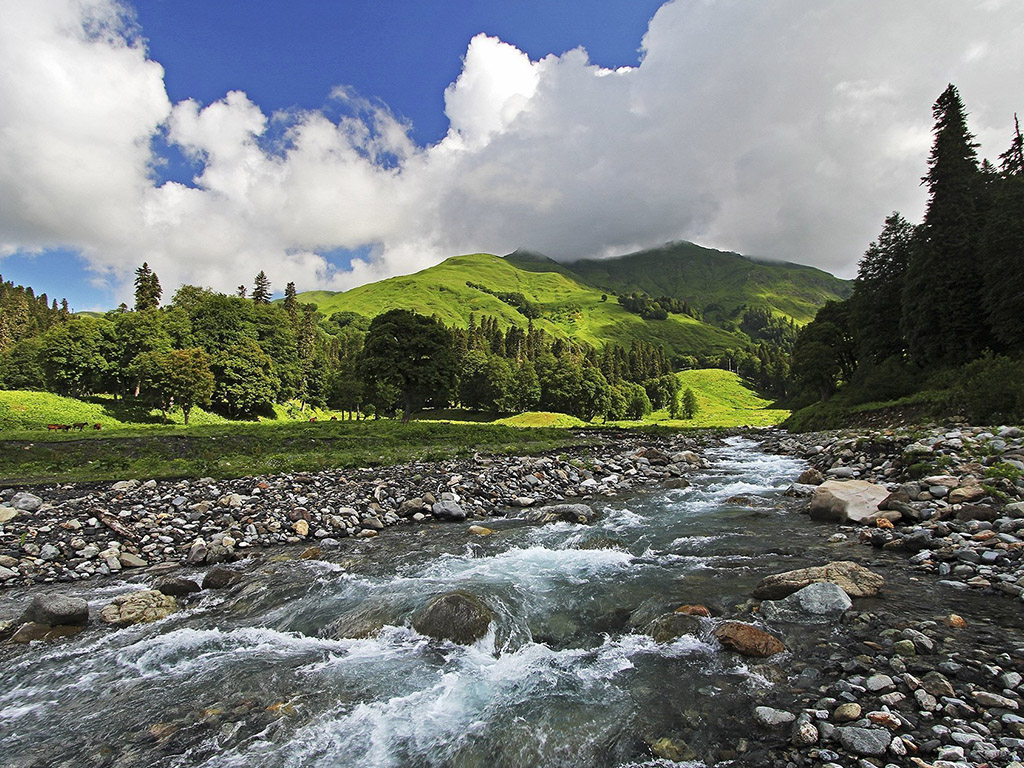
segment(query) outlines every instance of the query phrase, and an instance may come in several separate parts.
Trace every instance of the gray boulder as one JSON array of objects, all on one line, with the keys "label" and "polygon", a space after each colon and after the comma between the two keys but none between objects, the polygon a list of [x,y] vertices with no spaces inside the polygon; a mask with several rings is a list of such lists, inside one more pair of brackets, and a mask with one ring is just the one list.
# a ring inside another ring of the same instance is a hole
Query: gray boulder
[{"label": "gray boulder", "polygon": [[872,522],[878,517],[880,504],[890,497],[890,492],[883,486],[860,480],[828,480],[817,487],[812,497],[809,510],[811,519],[843,523],[850,522],[865,524]]},{"label": "gray boulder", "polygon": [[18,492],[11,500],[11,505],[14,509],[26,512],[35,512],[43,505],[43,499],[33,494],[26,492]]},{"label": "gray boulder", "polygon": [[873,756],[880,756],[885,754],[892,740],[892,736],[885,730],[848,726],[836,728],[836,734],[839,742],[845,749],[858,755]]},{"label": "gray boulder", "polygon": [[414,616],[412,623],[417,632],[435,639],[445,640],[464,645],[471,644],[485,636],[494,617],[493,612],[477,596],[461,591],[440,595],[432,600]]},{"label": "gray boulder", "polygon": [[88,623],[89,615],[88,603],[85,599],[58,595],[36,595],[20,619],[21,622],[33,622],[39,624],[52,626],[63,625],[84,625]]},{"label": "gray boulder", "polygon": [[862,566],[851,561],[835,561],[826,565],[794,570],[765,577],[754,589],[753,597],[763,600],[776,600],[787,596],[811,584],[825,582],[837,584],[852,598],[876,596],[884,585],[884,578]]},{"label": "gray boulder", "polygon": [[782,600],[762,602],[760,613],[766,621],[804,624],[824,624],[838,621],[846,611],[852,607],[852,602],[847,594],[838,585],[830,583],[816,583],[803,588]]},{"label": "gray boulder", "polygon": [[532,522],[544,524],[560,521],[583,524],[591,524],[596,517],[595,511],[586,504],[576,503],[574,504],[562,504],[550,505],[530,510],[523,515],[523,519]]},{"label": "gray boulder", "polygon": [[465,511],[457,502],[444,500],[436,502],[432,505],[432,511],[434,516],[441,520],[460,521],[464,521],[467,516]]}]

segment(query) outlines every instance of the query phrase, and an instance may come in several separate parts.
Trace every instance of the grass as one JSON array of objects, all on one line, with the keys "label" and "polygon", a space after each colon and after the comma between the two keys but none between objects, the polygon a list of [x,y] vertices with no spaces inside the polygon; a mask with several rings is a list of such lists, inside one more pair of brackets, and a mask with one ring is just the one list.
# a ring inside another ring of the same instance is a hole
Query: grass
[{"label": "grass", "polygon": [[451,258],[438,265],[412,275],[391,278],[340,293],[312,292],[300,294],[300,300],[315,303],[325,315],[345,311],[371,317],[387,309],[402,308],[426,315],[435,315],[449,326],[467,327],[471,314],[495,316],[503,328],[515,324],[525,329],[529,321],[515,309],[486,292],[467,286],[467,280],[495,291],[519,292],[540,309],[542,316],[533,323],[556,337],[572,338],[600,348],[611,342],[628,347],[635,338],[666,347],[676,354],[706,355],[743,345],[744,338],[686,316],[674,315],[663,321],[646,321],[622,308],[611,295],[602,300],[602,291],[559,271],[536,271],[520,268],[510,260],[487,254],[474,254]]},{"label": "grass", "polygon": [[498,424],[460,424],[436,422],[344,421],[238,423],[184,428],[179,426],[124,428],[109,434],[105,432],[14,434],[0,442],[0,484],[34,484],[52,482],[116,480],[134,478],[233,477],[396,464],[414,460],[440,460],[479,452],[494,454],[529,454],[586,442],[568,430],[554,428],[525,430]]},{"label": "grass", "polygon": [[[97,422],[105,430],[114,429],[165,426],[161,412],[134,401],[116,400],[107,395],[93,396],[82,399],[65,397],[45,392],[10,390],[0,390],[0,433],[22,430],[41,430],[52,424],[86,423],[91,431]],[[274,405],[273,419],[281,421],[295,420],[305,421],[314,416],[321,420],[329,420],[333,413],[317,409],[303,409],[297,402]],[[190,426],[237,423],[197,407],[191,411]],[[184,417],[180,410],[169,412],[168,419],[171,424],[183,425]]]},{"label": "grass", "polygon": [[[586,443],[590,438],[574,429],[606,426],[600,418],[590,425],[565,413],[529,412],[489,422],[490,416],[458,410],[429,411],[410,423],[389,420],[329,421],[329,414],[302,410],[294,403],[277,407],[277,421],[229,422],[213,414],[203,414],[204,424],[194,411],[191,425],[159,423],[159,413],[102,398],[80,401],[45,393],[0,391],[0,485],[79,481],[105,481],[135,478],[234,477],[394,464],[415,460],[440,460],[479,452],[487,454],[529,454]],[[607,426],[659,433],[691,428],[754,426],[768,426],[780,422],[789,412],[770,409],[770,404],[749,390],[735,373],[713,369],[679,372],[680,384],[695,391],[700,409],[694,420],[671,420],[663,409],[640,421],[609,422]],[[46,423],[71,423],[75,421],[101,422],[105,429],[53,433],[45,430]],[[309,422],[310,413],[319,413],[317,423]]]},{"label": "grass", "polygon": [[688,388],[693,389],[698,405],[698,410],[693,419],[671,419],[666,408],[656,411],[642,421],[609,422],[609,424],[620,426],[638,426],[642,424],[656,424],[661,426],[677,428],[762,427],[778,425],[791,414],[788,410],[771,408],[771,402],[762,398],[748,388],[738,374],[718,369],[697,369],[677,373],[683,392]]}]

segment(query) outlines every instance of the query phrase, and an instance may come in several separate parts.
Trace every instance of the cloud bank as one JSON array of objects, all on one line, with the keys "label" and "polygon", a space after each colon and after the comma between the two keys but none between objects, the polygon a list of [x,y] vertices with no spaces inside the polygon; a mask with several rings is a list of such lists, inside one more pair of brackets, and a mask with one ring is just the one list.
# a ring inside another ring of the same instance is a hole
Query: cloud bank
[{"label": "cloud bank", "polygon": [[[457,253],[528,248],[562,259],[608,256],[681,238],[743,253],[812,264],[848,277],[889,211],[899,209],[912,220],[920,217],[925,195],[919,186],[930,142],[931,104],[949,81],[958,84],[984,155],[994,157],[1007,147],[1024,67],[1024,4],[989,0],[892,0],[883,10],[866,0],[673,0],[651,19],[638,67],[610,70],[595,66],[581,48],[534,61],[513,46],[482,34],[469,41],[461,73],[444,93],[449,133],[434,146],[417,146],[386,106],[363,100],[344,86],[344,72],[330,100],[340,102],[347,117],[329,119],[329,110],[267,115],[240,90],[212,104],[169,102],[160,65],[148,58],[143,38],[117,0],[0,0],[0,256],[60,247],[77,249],[97,274],[109,276],[127,297],[132,270],[146,259],[167,287],[187,282],[229,291],[262,268],[275,284],[339,289],[426,267]],[[181,150],[199,169],[192,183],[156,182],[157,138]],[[370,255],[338,270],[324,254],[361,248]]]}]

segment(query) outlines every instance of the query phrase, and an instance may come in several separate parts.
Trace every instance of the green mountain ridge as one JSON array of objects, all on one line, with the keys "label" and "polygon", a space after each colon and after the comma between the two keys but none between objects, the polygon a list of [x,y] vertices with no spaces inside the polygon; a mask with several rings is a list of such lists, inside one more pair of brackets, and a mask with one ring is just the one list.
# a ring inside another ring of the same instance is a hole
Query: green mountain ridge
[{"label": "green mountain ridge", "polygon": [[[743,308],[764,308],[802,324],[809,321],[825,301],[849,296],[850,284],[813,267],[784,263],[764,262],[687,243],[675,243],[659,248],[610,259],[559,263],[541,254],[517,251],[504,257],[487,254],[459,255],[415,274],[393,277],[342,292],[314,291],[298,294],[299,301],[315,303],[326,316],[349,311],[369,318],[395,307],[435,316],[448,325],[467,327],[471,316],[495,316],[502,327],[528,325],[528,318],[513,305],[493,294],[519,293],[539,316],[532,322],[557,337],[569,337],[600,348],[610,343],[628,347],[635,338],[660,345],[679,355],[710,355],[745,345],[749,340],[734,328]],[[636,292],[676,298],[689,303],[704,316],[704,321],[673,313],[665,320],[646,320],[619,305],[614,295]]]}]

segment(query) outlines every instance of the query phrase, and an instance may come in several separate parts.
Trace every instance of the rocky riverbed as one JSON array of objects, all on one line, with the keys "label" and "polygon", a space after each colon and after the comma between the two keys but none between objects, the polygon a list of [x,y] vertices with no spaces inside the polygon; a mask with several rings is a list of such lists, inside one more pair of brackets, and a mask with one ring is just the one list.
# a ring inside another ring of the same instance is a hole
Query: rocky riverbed
[{"label": "rocky riverbed", "polygon": [[[698,760],[705,765],[821,766],[1020,767],[1024,758],[1024,615],[1022,433],[1016,428],[954,428],[812,434],[756,433],[765,448],[807,462],[792,477],[787,500],[765,508],[756,493],[725,498],[726,508],[751,516],[764,531],[802,543],[790,556],[816,569],[759,568],[742,601],[673,604],[668,593],[638,606],[621,621],[602,617],[609,631],[648,634],[671,655],[691,640],[748,661],[757,680],[742,710],[720,714],[719,742],[709,747],[671,734],[647,739],[650,767]],[[568,455],[515,458],[494,457],[351,472],[221,481],[123,483],[89,488],[68,486],[4,491],[2,546],[5,585],[22,595],[29,584],[46,591],[4,634],[37,625],[20,639],[54,640],[81,631],[83,598],[61,598],[60,581],[79,588],[114,577],[152,588],[120,594],[103,609],[103,622],[117,628],[158,619],[184,607],[208,604],[210,590],[227,590],[227,607],[251,601],[267,567],[251,554],[279,550],[323,560],[382,532],[387,538],[445,521],[471,538],[488,536],[506,514],[533,525],[591,527],[596,510],[647,494],[673,494],[713,469],[721,435],[670,439],[626,438]],[[422,620],[427,604],[409,619],[422,634],[458,642],[478,641],[488,622],[470,610],[479,627],[468,636],[432,632]],[[322,630],[332,637],[362,636],[366,613],[357,608],[351,617]],[[665,569],[681,559],[647,550],[629,567]],[[592,539],[588,545],[618,564],[619,539]],[[264,719],[280,717],[280,703],[268,702]],[[454,613],[477,598],[456,598]],[[856,504],[845,501],[844,492],[857,487]],[[548,641],[561,648],[563,628]],[[712,695],[715,685],[687,695]],[[678,576],[692,593],[691,576]],[[165,747],[162,731],[151,738]]]},{"label": "rocky riverbed", "polygon": [[686,475],[703,464],[696,452],[712,438],[632,438],[604,440],[592,448],[540,457],[487,457],[366,469],[222,480],[207,478],[180,481],[130,480],[100,485],[60,485],[28,489],[0,488],[0,586],[88,579],[163,564],[202,565],[234,561],[254,551],[307,542],[327,550],[346,537],[372,537],[390,526],[504,516],[511,509],[535,507],[569,498],[607,498],[660,482],[683,487]]}]

